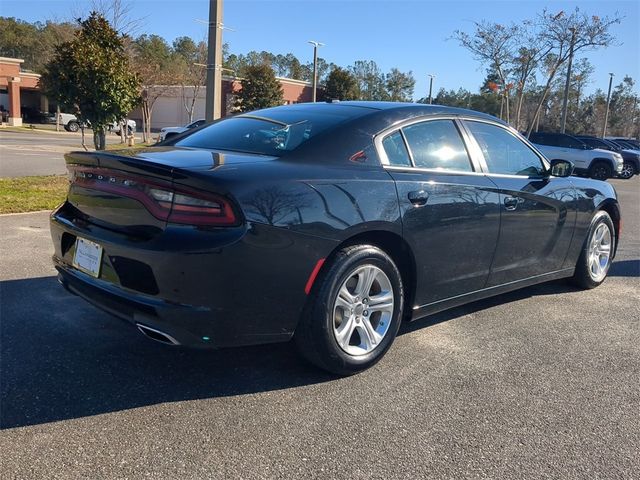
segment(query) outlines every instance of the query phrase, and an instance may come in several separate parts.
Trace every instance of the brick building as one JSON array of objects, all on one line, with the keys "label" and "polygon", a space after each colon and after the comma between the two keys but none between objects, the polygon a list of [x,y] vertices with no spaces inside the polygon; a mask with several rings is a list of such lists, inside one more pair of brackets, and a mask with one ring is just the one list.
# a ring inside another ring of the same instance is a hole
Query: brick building
[{"label": "brick building", "polygon": [[23,109],[26,110],[31,108],[43,111],[48,111],[48,105],[45,97],[41,95],[38,85],[40,75],[34,73],[26,72],[21,70],[21,65],[24,61],[20,59],[0,57],[0,106],[3,111],[2,120],[6,117],[9,125],[18,126],[22,124]]},{"label": "brick building", "polygon": [[[4,111],[3,116],[10,125],[21,125],[24,119],[29,122],[29,116],[38,117],[37,112],[49,113],[55,111],[55,105],[49,103],[48,99],[41,93],[38,84],[40,75],[21,70],[22,59],[0,57],[0,105]],[[155,130],[165,127],[183,125],[189,120],[185,104],[190,104],[194,96],[195,87],[167,86],[152,87],[159,95],[153,109],[151,128]],[[283,88],[284,104],[310,102],[312,98],[312,88],[311,83],[294,79],[278,78]],[[235,95],[241,88],[240,81],[233,77],[224,76],[222,80],[222,117],[232,113]],[[206,87],[200,87],[195,96],[193,119],[204,118],[205,107]],[[131,112],[128,117],[137,121],[138,125],[142,126],[142,115],[139,108]]]},{"label": "brick building", "polygon": [[[156,86],[151,89],[158,97],[153,107],[152,120],[152,129],[156,130],[165,127],[183,125],[189,122],[188,114],[184,104],[190,104],[194,96],[195,87],[167,86]],[[284,104],[308,102],[312,101],[312,86],[310,82],[277,77],[282,86]],[[240,80],[232,77],[222,76],[222,100],[221,113],[223,117],[232,113],[236,94],[241,88]],[[206,90],[204,86],[199,88],[195,95],[196,99],[194,106],[193,119],[205,118],[205,104]],[[136,120],[138,125],[142,125],[142,114],[139,108],[130,113],[129,118]]]}]

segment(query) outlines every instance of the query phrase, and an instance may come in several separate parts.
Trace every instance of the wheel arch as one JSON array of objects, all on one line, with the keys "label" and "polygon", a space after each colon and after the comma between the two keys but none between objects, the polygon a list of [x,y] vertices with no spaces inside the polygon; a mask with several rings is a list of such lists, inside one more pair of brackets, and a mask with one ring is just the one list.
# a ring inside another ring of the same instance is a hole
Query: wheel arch
[{"label": "wheel arch", "polygon": [[622,223],[621,214],[618,202],[612,198],[608,198],[598,205],[594,214],[600,211],[604,211],[608,213],[612,220],[614,225],[615,233],[615,249],[611,258],[615,258],[622,228]]},{"label": "wheel arch", "polygon": [[372,230],[356,234],[344,240],[333,249],[324,262],[312,287],[312,292],[321,283],[323,277],[336,254],[346,247],[357,245],[371,245],[379,248],[391,257],[400,272],[403,282],[405,302],[406,307],[404,313],[405,319],[410,318],[411,312],[411,306],[415,297],[416,285],[416,264],[412,249],[402,236],[397,233],[386,230]]},{"label": "wheel arch", "polygon": [[592,159],[590,166],[590,168],[594,166],[598,163],[607,163],[614,171],[615,173],[615,163],[613,159],[604,157],[596,157]]}]

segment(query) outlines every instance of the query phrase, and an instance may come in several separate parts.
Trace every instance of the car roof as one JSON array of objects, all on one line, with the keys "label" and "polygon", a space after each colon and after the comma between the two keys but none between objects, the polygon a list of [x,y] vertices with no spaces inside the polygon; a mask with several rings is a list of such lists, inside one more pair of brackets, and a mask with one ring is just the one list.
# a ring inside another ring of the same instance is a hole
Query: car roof
[{"label": "car roof", "polygon": [[608,142],[606,141],[608,140],[597,137],[588,135],[576,135],[575,137],[582,140],[593,140],[603,142]]},{"label": "car roof", "polygon": [[399,113],[405,113],[409,117],[436,115],[444,115],[465,116],[488,120],[506,125],[503,121],[491,115],[476,111],[460,108],[440,105],[402,102],[374,101],[331,101],[329,102],[316,102],[300,103],[270,108],[253,112],[247,112],[248,115],[256,114],[274,109],[282,110],[287,109],[294,111],[317,111],[321,110],[327,112],[334,110],[337,112],[342,108],[349,107],[352,109],[367,109],[371,112],[364,112],[358,117],[362,118],[370,115],[381,116],[385,116],[385,113],[392,115]]}]

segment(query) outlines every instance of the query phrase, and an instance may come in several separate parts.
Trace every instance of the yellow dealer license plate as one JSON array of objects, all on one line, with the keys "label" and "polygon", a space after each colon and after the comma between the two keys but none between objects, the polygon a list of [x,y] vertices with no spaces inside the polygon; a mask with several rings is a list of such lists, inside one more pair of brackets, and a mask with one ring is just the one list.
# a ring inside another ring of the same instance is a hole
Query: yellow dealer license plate
[{"label": "yellow dealer license plate", "polygon": [[74,257],[73,258],[73,266],[78,269],[96,278],[99,276],[102,257],[103,248],[98,244],[79,237],[76,240]]}]

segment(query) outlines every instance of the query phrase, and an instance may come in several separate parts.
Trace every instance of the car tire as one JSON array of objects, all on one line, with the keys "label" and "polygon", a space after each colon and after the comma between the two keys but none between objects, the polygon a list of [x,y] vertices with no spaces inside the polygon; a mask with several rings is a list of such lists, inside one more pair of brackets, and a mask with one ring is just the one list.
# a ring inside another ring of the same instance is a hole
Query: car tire
[{"label": "car tire", "polygon": [[613,170],[611,166],[608,162],[602,161],[596,161],[589,170],[589,177],[594,179],[603,180],[607,180],[613,176]]},{"label": "car tire", "polygon": [[77,132],[79,129],[79,125],[77,122],[71,121],[64,128],[71,132]]},{"label": "car tire", "polygon": [[576,267],[574,275],[570,281],[575,285],[585,289],[592,289],[604,282],[611,264],[616,243],[615,230],[612,220],[608,213],[604,211],[598,211],[593,218],[579,258]]},{"label": "car tire", "polygon": [[344,248],[334,256],[317,277],[302,317],[294,336],[296,346],[300,354],[314,365],[329,372],[345,376],[355,374],[372,366],[380,360],[394,341],[402,319],[404,293],[401,275],[393,260],[381,249],[370,245],[357,245]]},{"label": "car tire", "polygon": [[635,175],[636,171],[633,163],[628,161],[624,161],[622,169],[618,176],[623,179],[629,179]]}]

